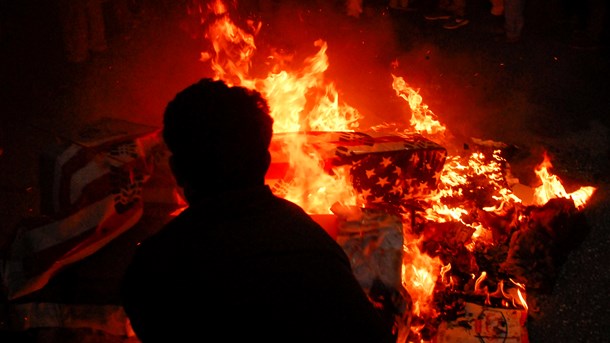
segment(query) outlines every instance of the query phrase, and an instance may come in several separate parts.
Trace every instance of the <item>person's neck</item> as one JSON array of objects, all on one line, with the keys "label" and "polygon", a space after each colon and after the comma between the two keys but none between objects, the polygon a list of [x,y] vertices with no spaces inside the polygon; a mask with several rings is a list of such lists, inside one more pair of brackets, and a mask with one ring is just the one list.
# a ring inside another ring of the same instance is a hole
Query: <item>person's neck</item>
[{"label": "person's neck", "polygon": [[246,185],[238,187],[226,187],[222,188],[218,187],[212,187],[204,189],[186,188],[184,190],[184,196],[187,202],[190,204],[198,202],[211,200],[212,201],[222,198],[228,198],[241,196],[245,193],[249,193],[259,191],[268,186],[264,184],[258,184]]}]

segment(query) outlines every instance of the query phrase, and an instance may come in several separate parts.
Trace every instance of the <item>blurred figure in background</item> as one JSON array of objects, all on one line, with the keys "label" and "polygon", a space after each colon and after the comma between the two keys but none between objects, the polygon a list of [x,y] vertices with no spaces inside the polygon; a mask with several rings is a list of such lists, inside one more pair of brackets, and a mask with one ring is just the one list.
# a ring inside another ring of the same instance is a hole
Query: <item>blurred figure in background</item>
[{"label": "blurred figure in background", "polygon": [[603,45],[605,37],[607,33],[607,16],[608,0],[586,0],[579,3],[580,7],[576,8],[571,11],[573,18],[573,31],[569,42],[569,46],[576,49],[598,49]]},{"label": "blurred figure in background", "polygon": [[62,26],[62,35],[66,57],[69,62],[80,63],[89,59],[91,52],[100,53],[107,50],[106,31],[102,4],[103,0],[59,0],[58,4],[60,21]]},{"label": "blurred figure in background", "polygon": [[503,0],[504,18],[504,24],[506,42],[513,43],[520,41],[522,32],[524,25],[524,0]]},{"label": "blurred figure in background", "polygon": [[524,0],[491,0],[491,14],[502,19],[501,27],[492,29],[495,34],[503,35],[506,42],[511,43],[520,42],[525,20],[524,17]]}]

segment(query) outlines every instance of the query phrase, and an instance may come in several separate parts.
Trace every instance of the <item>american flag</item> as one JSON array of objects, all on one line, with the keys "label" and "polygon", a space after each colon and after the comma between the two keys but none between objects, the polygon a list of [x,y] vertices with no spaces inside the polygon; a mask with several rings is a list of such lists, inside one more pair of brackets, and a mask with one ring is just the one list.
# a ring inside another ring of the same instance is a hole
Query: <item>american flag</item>
[{"label": "american flag", "polygon": [[61,269],[94,253],[138,222],[143,214],[143,185],[151,176],[156,159],[154,155],[161,143],[158,133],[150,128],[127,123],[117,120],[103,120],[83,129],[81,137],[55,148],[41,168],[41,210],[44,215],[26,219],[17,229],[16,235],[10,246],[9,252],[2,266],[3,283],[10,299],[15,299],[41,289]]},{"label": "american flag", "polygon": [[329,171],[335,166],[349,165],[353,186],[369,207],[396,210],[413,199],[426,195],[435,190],[447,155],[446,148],[415,133],[343,132],[301,132],[275,135],[271,145],[272,163],[266,178],[281,195],[281,186],[290,183],[291,173],[288,156],[281,148],[284,141],[292,139],[299,135],[307,140],[307,144],[320,154],[324,162],[324,168]]}]

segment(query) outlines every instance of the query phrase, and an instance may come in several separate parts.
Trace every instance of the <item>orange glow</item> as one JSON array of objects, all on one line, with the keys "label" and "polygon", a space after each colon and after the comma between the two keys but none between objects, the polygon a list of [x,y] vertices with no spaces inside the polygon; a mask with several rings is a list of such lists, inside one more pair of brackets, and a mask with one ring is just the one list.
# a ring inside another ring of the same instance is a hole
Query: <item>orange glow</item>
[{"label": "orange glow", "polygon": [[486,287],[484,288],[481,287],[481,283],[486,279],[487,275],[488,274],[484,271],[483,271],[475,283],[475,293],[483,292],[481,293],[487,293],[487,291]]},{"label": "orange glow", "polygon": [[325,160],[315,148],[313,143],[308,141],[306,135],[290,135],[291,138],[282,140],[282,147],[284,155],[288,156],[291,173],[290,183],[283,185],[283,197],[299,204],[310,214],[331,214],[332,205],[339,204],[346,206],[355,206],[357,202],[357,194],[351,185],[349,171],[346,166],[333,168],[331,173],[325,172]]},{"label": "orange glow", "polygon": [[227,12],[227,8],[225,4],[220,0],[214,0],[216,1],[212,1],[208,4],[208,8],[216,14],[223,14]]}]

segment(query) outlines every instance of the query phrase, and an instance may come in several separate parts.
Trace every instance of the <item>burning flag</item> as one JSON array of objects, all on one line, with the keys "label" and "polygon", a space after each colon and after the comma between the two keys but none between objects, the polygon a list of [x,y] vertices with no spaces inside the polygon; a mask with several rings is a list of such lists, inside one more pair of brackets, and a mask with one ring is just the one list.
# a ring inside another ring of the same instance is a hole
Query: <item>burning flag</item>
[{"label": "burning flag", "polygon": [[[311,214],[335,214],[332,209],[354,206],[365,211],[377,210],[402,218],[401,284],[412,304],[409,332],[400,336],[401,341],[417,341],[434,337],[443,323],[441,340],[450,336],[447,323],[464,324],[463,315],[474,317],[468,324],[481,337],[528,341],[523,319],[527,316],[526,287],[536,288],[543,283],[550,283],[562,259],[555,259],[551,275],[541,275],[542,266],[531,271],[524,267],[534,258],[527,252],[527,243],[534,239],[545,248],[536,249],[534,254],[543,257],[556,256],[559,249],[545,245],[544,235],[556,238],[555,243],[564,247],[572,229],[558,228],[552,218],[562,218],[579,222],[579,212],[595,189],[589,186],[569,195],[555,184],[556,179],[545,172],[550,164],[544,164],[537,172],[544,186],[536,190],[536,203],[527,205],[512,189],[516,181],[511,179],[509,162],[502,156],[505,145],[486,147],[479,145],[465,156],[451,156],[435,139],[447,139],[448,131],[415,90],[401,77],[393,75],[392,87],[412,114],[405,124],[383,124],[359,131],[362,114],[340,100],[334,84],[323,78],[329,64],[326,41],[318,40],[313,44],[320,50],[304,61],[302,70],[289,70],[279,63],[271,65],[267,77],[251,78],[247,72],[255,46],[252,39],[259,32],[250,28],[250,33],[235,28],[224,18],[216,23],[208,22],[210,27],[222,27],[225,33],[205,36],[213,40],[211,49],[204,53],[217,78],[256,89],[268,99],[275,122],[275,135],[272,147],[273,163],[267,178],[275,193],[299,204]],[[340,229],[338,233],[345,250],[360,260],[374,259],[374,249],[363,255],[364,247],[357,248]],[[379,242],[380,237],[362,228],[360,233],[371,242]],[[363,286],[370,291],[371,274],[362,277]],[[232,63],[227,63],[224,57],[229,55],[239,57]],[[512,332],[492,331],[509,327]],[[356,271],[367,264],[363,262],[355,266]],[[390,281],[391,288],[401,289]],[[205,32],[221,32],[214,28]],[[350,224],[351,231],[358,230]]]}]

